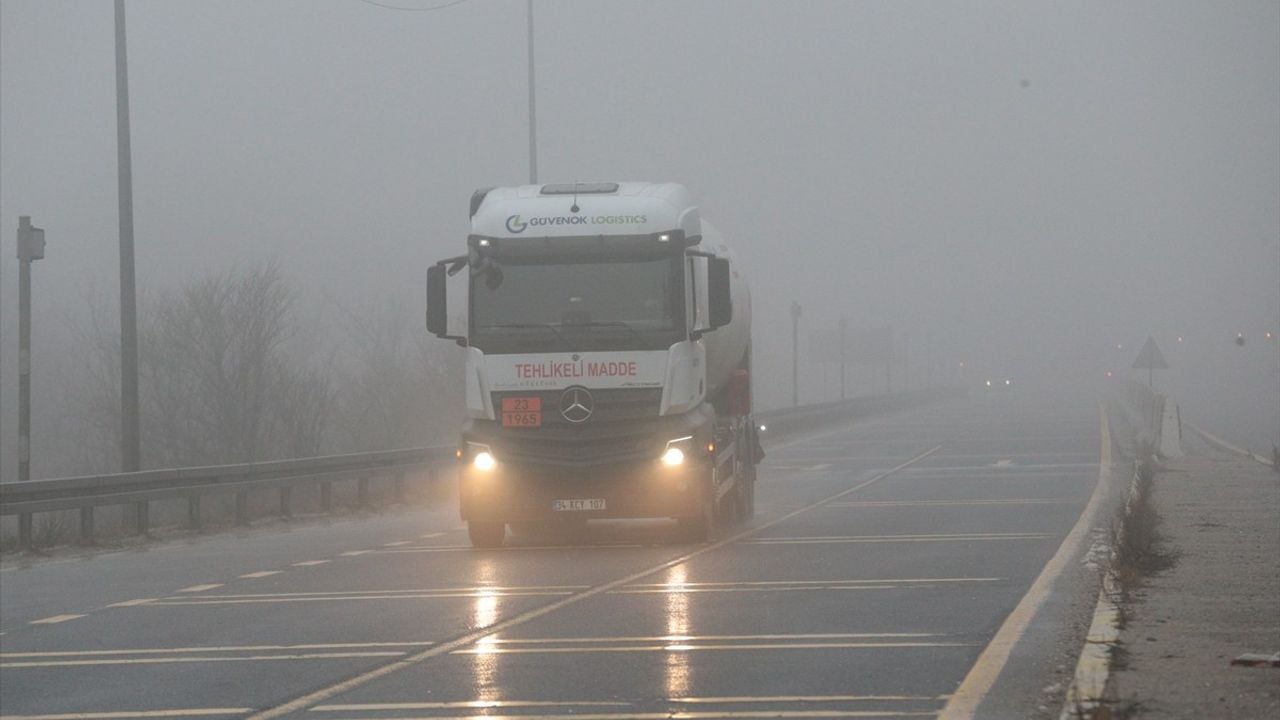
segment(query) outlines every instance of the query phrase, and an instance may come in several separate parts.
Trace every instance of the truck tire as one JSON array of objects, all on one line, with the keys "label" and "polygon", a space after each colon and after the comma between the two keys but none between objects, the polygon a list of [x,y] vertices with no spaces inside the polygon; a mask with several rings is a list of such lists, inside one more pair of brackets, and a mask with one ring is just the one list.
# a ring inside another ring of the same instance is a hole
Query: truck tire
[{"label": "truck tire", "polygon": [[502,546],[505,536],[506,527],[504,522],[494,522],[470,520],[468,524],[468,534],[473,547],[482,548],[494,548]]}]

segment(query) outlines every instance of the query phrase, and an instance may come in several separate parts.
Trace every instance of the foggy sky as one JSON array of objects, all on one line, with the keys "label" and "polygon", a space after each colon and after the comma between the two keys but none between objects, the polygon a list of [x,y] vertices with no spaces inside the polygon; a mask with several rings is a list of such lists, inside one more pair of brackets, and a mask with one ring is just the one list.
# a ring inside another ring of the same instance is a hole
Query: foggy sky
[{"label": "foggy sky", "polygon": [[[1280,331],[1280,3],[1267,2],[607,2],[536,0],[539,180],[670,180],[686,184],[744,262],[753,286],[759,386],[766,404],[787,403],[791,301],[804,305],[803,328],[892,325],[941,366],[1043,379],[1095,380],[1106,369],[1125,372],[1143,338],[1186,336],[1175,370],[1202,412],[1224,420],[1238,412],[1210,406],[1218,389],[1265,425],[1262,437],[1280,430],[1280,345],[1261,336]],[[476,0],[435,12],[395,12],[352,0],[128,0],[128,20],[138,282],[142,289],[168,287],[207,268],[275,258],[309,302],[374,313],[392,299],[420,318],[425,266],[462,248],[473,188],[527,182],[525,2]],[[0,243],[5,447],[14,428],[17,271],[12,249],[20,213],[47,229],[48,255],[36,265],[37,345],[85,313],[86,287],[113,300],[117,273],[116,167],[112,3],[106,0],[0,0]],[[806,398],[824,396],[813,375],[806,377]],[[1250,337],[1245,351],[1229,343],[1239,331]],[[400,0],[395,5],[430,6],[438,0]]]}]

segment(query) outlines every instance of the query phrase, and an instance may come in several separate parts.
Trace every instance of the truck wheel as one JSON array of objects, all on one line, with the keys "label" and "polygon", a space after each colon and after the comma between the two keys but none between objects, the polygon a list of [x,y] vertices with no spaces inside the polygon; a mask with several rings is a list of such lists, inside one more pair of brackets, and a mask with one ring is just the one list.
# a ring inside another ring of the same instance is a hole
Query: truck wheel
[{"label": "truck wheel", "polygon": [[493,548],[502,546],[505,536],[506,525],[502,522],[493,522],[470,520],[468,524],[468,533],[472,546],[480,548]]}]

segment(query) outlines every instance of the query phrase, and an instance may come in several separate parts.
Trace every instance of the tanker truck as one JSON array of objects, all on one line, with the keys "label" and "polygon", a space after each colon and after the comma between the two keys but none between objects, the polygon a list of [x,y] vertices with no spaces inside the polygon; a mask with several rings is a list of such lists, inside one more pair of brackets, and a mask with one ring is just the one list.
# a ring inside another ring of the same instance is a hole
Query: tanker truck
[{"label": "tanker truck", "polygon": [[[427,326],[430,333],[464,347],[466,418],[458,445],[460,513],[475,547],[502,546],[508,524],[578,532],[594,519],[672,518],[687,541],[712,541],[722,526],[754,513],[755,466],[763,456],[752,415],[750,332],[751,308],[747,285],[723,238],[701,215],[687,188],[675,183],[610,182],[532,185],[479,189],[472,195],[466,253],[433,264],[427,274]],[[465,270],[466,313],[452,318],[460,327],[450,332],[449,278]]]}]

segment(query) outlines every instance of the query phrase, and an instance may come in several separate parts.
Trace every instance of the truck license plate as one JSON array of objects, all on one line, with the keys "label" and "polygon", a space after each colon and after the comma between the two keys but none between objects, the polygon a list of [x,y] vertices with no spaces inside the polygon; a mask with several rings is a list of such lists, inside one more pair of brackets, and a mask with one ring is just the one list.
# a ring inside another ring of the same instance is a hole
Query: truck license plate
[{"label": "truck license plate", "polygon": [[541,426],[541,397],[507,397],[502,399],[501,416],[501,423],[503,427],[517,427],[536,428]]},{"label": "truck license plate", "polygon": [[555,511],[581,511],[606,510],[606,503],[605,499],[599,498],[597,499],[560,499],[552,501],[552,509]]}]

